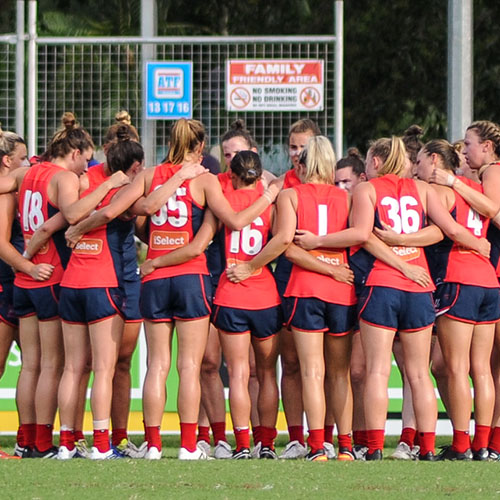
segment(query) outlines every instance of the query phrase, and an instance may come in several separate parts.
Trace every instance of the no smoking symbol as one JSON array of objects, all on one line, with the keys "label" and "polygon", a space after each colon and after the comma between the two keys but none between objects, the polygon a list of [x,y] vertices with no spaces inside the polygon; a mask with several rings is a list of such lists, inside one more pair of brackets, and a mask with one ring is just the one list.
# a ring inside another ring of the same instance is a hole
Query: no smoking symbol
[{"label": "no smoking symbol", "polygon": [[231,91],[230,98],[231,104],[236,108],[241,109],[245,108],[249,105],[251,97],[249,92],[245,88],[241,87],[237,87]]},{"label": "no smoking symbol", "polygon": [[319,92],[316,88],[312,87],[306,87],[301,91],[300,96],[300,101],[305,107],[310,108],[317,106],[320,100],[320,96]]}]

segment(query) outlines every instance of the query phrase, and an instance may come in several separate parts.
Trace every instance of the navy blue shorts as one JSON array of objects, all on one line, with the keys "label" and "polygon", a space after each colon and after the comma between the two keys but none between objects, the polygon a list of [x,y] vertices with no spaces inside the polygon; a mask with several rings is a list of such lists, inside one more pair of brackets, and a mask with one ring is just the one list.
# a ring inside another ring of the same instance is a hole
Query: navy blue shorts
[{"label": "navy blue shorts", "polygon": [[281,305],[280,305],[282,317],[283,317],[283,322],[282,327],[286,326],[287,310],[287,306],[286,299],[284,296],[286,289],[288,283],[280,280],[276,280],[277,290],[279,295],[281,299]]},{"label": "navy blue shorts", "polygon": [[14,327],[18,327],[19,322],[17,317],[14,313],[13,298],[13,282],[4,282],[0,284],[0,321],[10,326]]},{"label": "navy blue shorts", "polygon": [[124,281],[123,284],[124,296],[122,310],[125,322],[139,322],[143,320],[139,305],[140,300],[141,286],[140,280],[135,281]]},{"label": "navy blue shorts", "polygon": [[117,314],[121,314],[121,309],[123,301],[123,290],[119,288],[85,288],[81,289],[61,287],[60,302],[59,306],[61,318],[64,322],[78,324],[89,324],[101,321]]},{"label": "navy blue shorts", "polygon": [[160,322],[176,320],[194,320],[210,316],[212,299],[210,275],[189,274],[145,282],[142,286],[140,302],[140,310],[144,319],[156,322]]},{"label": "navy blue shorts", "polygon": [[408,332],[421,330],[432,325],[435,320],[435,312],[431,292],[409,292],[387,287],[373,286],[364,289],[360,296],[359,303],[359,319],[374,326],[396,331]]},{"label": "navy blue shorts", "polygon": [[219,230],[214,237],[212,241],[205,251],[207,261],[207,265],[211,278],[212,290],[216,291],[221,275],[225,270],[226,264],[224,254],[224,240],[225,234],[224,230]]},{"label": "navy blue shorts", "polygon": [[[283,254],[278,257],[275,269],[273,274],[276,284],[278,293],[281,298],[282,302],[282,310],[283,318],[286,319],[287,315],[287,310],[286,299],[284,296],[290,277],[292,269],[293,264]],[[284,327],[286,323],[285,320]]]},{"label": "navy blue shorts", "polygon": [[456,320],[474,324],[491,323],[497,322],[500,317],[500,292],[498,288],[487,288],[446,282],[438,286],[434,294],[435,303],[437,316],[444,315]]},{"label": "navy blue shorts", "polygon": [[250,310],[226,307],[216,305],[212,317],[212,322],[221,332],[229,334],[249,334],[258,339],[263,340],[275,335],[281,330],[283,321],[281,307],[280,305],[265,309],[255,310]]},{"label": "navy blue shorts", "polygon": [[14,285],[14,314],[19,318],[36,315],[39,321],[47,321],[59,318],[59,302],[60,286],[56,284],[39,288],[22,288]]},{"label": "navy blue shorts", "polygon": [[308,298],[286,297],[287,319],[287,326],[300,331],[325,332],[331,335],[340,336],[348,334],[352,331],[355,324],[356,316],[356,305],[348,306],[330,303],[314,298]]}]

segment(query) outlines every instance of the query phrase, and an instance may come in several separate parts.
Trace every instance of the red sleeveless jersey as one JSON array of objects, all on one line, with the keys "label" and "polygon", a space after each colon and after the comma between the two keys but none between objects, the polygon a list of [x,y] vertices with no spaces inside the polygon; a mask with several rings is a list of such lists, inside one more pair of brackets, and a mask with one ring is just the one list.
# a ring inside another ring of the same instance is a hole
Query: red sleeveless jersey
[{"label": "red sleeveless jersey", "polygon": [[[400,178],[393,174],[389,174],[369,181],[375,187],[377,198],[375,208],[375,225],[381,228],[381,222],[388,224],[393,230],[399,234],[403,233],[407,234],[415,232],[426,226],[426,215],[414,179]],[[427,292],[432,291],[436,288],[431,284],[426,287],[422,287],[406,277],[399,271],[375,258],[373,266],[366,283],[367,286],[380,286],[399,289],[404,291],[417,292]],[[428,266],[424,250],[418,247],[401,247],[395,246],[391,248],[395,254],[414,265],[418,265],[429,272]]]},{"label": "red sleeveless jersey", "polygon": [[[324,235],[337,232],[347,228],[349,215],[348,196],[346,192],[332,185],[307,183],[293,187],[297,194],[298,201],[297,210],[297,229],[306,229],[317,235]],[[326,302],[342,305],[352,305],[356,303],[354,286],[339,282],[328,276],[309,271],[294,264],[284,296],[319,298]],[[323,248],[318,248],[309,252],[318,259],[328,264],[335,265],[347,263],[347,249]]]},{"label": "red sleeveless jersey", "polygon": [[[269,308],[281,304],[275,281],[270,270],[265,266],[257,271],[247,279],[239,283],[233,283],[228,280],[225,271],[221,275],[214,300],[214,304],[239,309],[255,310]],[[259,254],[266,244],[271,227],[271,207],[267,207],[252,223],[246,226],[240,231],[231,231],[225,227],[225,250],[226,266],[229,267],[238,263],[250,261],[254,257]],[[227,198],[234,210],[238,212],[253,204],[260,196],[258,189],[239,189],[227,194]]]},{"label": "red sleeveless jersey", "polygon": [[284,177],[283,188],[281,189],[285,189],[300,185],[301,181],[299,177],[298,177],[294,167],[286,172]]},{"label": "red sleeveless jersey", "polygon": [[[203,221],[204,208],[195,202],[190,191],[190,181],[185,181],[169,199],[165,205],[149,219],[149,244],[147,259],[153,259],[186,245],[193,239]],[[157,269],[143,279],[143,282],[164,278],[188,274],[200,274],[209,275],[204,251],[200,256],[182,264]],[[169,162],[155,167],[150,193],[161,186],[180,169],[181,165],[173,165]]]},{"label": "red sleeveless jersey", "polygon": [[[110,223],[94,229],[85,234],[72,251],[71,257],[61,282],[61,286],[80,289],[87,288],[113,288],[119,286],[119,274],[118,265],[120,261],[115,226],[115,220]],[[88,170],[87,175],[89,183],[88,189],[83,192],[81,197],[85,197],[92,192],[100,185],[109,178],[105,172],[103,163]],[[100,209],[108,205],[119,188],[111,189],[96,209]]]},{"label": "red sleeveless jersey", "polygon": [[[48,196],[48,187],[52,176],[65,169],[49,162],[44,162],[32,166],[25,175],[19,191],[19,211],[21,226],[25,243],[26,245],[36,230],[47,220],[58,212],[59,208],[51,203]],[[66,263],[71,251],[66,245],[64,237],[64,229],[54,234],[47,243],[32,259],[33,264],[47,263],[53,265],[54,269],[50,278],[45,281],[36,281],[30,276],[21,272],[16,273],[15,285],[25,288],[40,288],[60,283],[64,271],[63,267]]]},{"label": "red sleeveless jersey", "polygon": [[[89,186],[86,191],[81,195],[84,196],[90,193],[96,189],[100,185],[109,178],[104,168],[105,163],[100,163],[87,170],[86,175],[88,180]],[[114,193],[117,191],[115,189]]]},{"label": "red sleeveless jersey", "polygon": [[[495,270],[489,259],[472,250],[462,247],[453,241],[448,260],[446,275],[444,281],[490,288],[498,288],[498,281]],[[488,230],[489,220],[479,214],[474,210],[467,203],[459,194],[455,192],[455,205],[450,212],[451,212],[458,224],[462,225],[477,238],[485,238]],[[459,179],[465,184],[480,192],[483,191],[481,185],[474,181],[460,176]]]},{"label": "red sleeveless jersey", "polygon": [[228,171],[221,173],[217,174],[217,177],[222,189],[222,190],[224,194],[229,193],[234,191],[234,188],[232,184],[231,177],[231,173],[229,169]]},{"label": "red sleeveless jersey", "polygon": [[[217,177],[221,186],[224,196],[235,191],[231,179],[231,174],[230,170],[223,173],[217,174]],[[259,180],[256,188],[260,196],[264,192],[264,188],[262,182]]]}]

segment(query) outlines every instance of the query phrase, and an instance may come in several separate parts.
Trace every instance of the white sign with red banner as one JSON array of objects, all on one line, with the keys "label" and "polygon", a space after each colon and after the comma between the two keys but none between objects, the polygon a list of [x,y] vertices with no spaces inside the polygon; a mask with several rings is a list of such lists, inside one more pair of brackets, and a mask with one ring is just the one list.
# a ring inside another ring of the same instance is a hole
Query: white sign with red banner
[{"label": "white sign with red banner", "polygon": [[322,111],[324,107],[324,60],[284,59],[273,59],[271,60],[227,60],[226,77],[226,109],[230,111]]}]

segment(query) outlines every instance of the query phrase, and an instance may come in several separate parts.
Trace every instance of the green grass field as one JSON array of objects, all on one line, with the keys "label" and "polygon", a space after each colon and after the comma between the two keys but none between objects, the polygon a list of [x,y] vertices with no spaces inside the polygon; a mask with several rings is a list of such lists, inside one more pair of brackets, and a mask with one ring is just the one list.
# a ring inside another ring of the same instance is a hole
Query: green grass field
[{"label": "green grass field", "polygon": [[[176,459],[178,436],[164,438],[164,459],[155,462],[127,459],[95,463],[89,460],[75,460],[64,462],[53,460],[0,460],[1,499],[48,499],[59,498],[92,499],[195,498],[285,498],[289,500],[309,497],[326,498],[442,498],[453,496],[463,498],[485,498],[500,497],[499,463],[459,462],[402,462],[386,459],[382,462],[344,462],[310,463],[302,460],[292,461],[219,461],[181,462]],[[0,437],[0,444],[5,451],[12,451],[14,437]],[[389,456],[396,444],[396,438],[387,438],[384,455]],[[277,442],[278,452],[285,443],[284,435]],[[450,442],[447,437],[438,439],[438,445]]]}]

